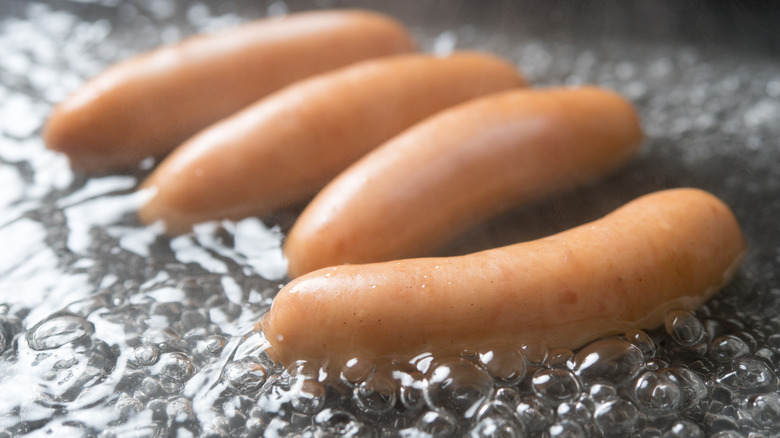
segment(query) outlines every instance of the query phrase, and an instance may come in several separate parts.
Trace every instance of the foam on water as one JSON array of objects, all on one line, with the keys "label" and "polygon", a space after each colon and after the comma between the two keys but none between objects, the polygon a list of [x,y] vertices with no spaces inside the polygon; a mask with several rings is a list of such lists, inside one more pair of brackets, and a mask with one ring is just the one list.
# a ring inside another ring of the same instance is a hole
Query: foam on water
[{"label": "foam on water", "polygon": [[[459,357],[438,358],[425,354],[384,374],[363,360],[350,361],[333,383],[323,383],[324,374],[302,362],[284,370],[267,359],[265,338],[254,327],[286,279],[281,242],[296,212],[282,212],[276,216],[199,225],[191,234],[167,238],[161,225],[141,226],[133,211],[146,194],[134,192],[151,163],[127,174],[92,177],[72,173],[65,158],[45,149],[38,134],[50,109],[85,79],[116,60],[198,31],[211,32],[260,16],[284,14],[295,9],[279,0],[249,7],[239,2],[81,0],[58,4],[7,2],[0,9],[0,236],[0,436],[289,436],[541,436],[770,436],[779,432],[780,286],[776,273],[780,257],[780,63],[774,58],[710,47],[529,35],[510,27],[494,33],[474,24],[430,22],[414,6],[405,17],[426,51],[445,53],[458,49],[484,49],[512,58],[533,82],[544,85],[595,83],[618,90],[638,105],[648,139],[636,162],[605,181],[505,215],[448,248],[455,253],[537,237],[594,218],[640,194],[667,187],[689,185],[711,190],[734,208],[751,246],[744,267],[735,281],[697,312],[670,312],[663,328],[650,332],[636,330],[571,351],[532,345],[487,344]],[[319,0],[314,7],[353,4]]]}]

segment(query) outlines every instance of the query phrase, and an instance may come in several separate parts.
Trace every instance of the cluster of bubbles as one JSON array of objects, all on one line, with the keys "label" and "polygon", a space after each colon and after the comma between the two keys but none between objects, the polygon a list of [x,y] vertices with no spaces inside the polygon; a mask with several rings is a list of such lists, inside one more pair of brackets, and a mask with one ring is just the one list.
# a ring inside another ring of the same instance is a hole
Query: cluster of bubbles
[{"label": "cluster of bubbles", "polygon": [[[768,242],[756,242],[737,281],[697,312],[669,312],[664,328],[654,331],[632,330],[622,335],[596,341],[576,351],[533,345],[487,344],[456,357],[421,356],[387,368],[355,358],[334,376],[302,361],[284,369],[266,357],[264,335],[254,327],[285,280],[280,243],[296,213],[288,211],[269,218],[207,224],[184,236],[166,237],[158,226],[140,226],[132,213],[138,201],[133,191],[143,173],[86,178],[71,172],[64,158],[44,149],[38,134],[50,107],[103,66],[136,51],[180,38],[185,33],[226,27],[246,19],[230,1],[215,9],[201,2],[99,0],[72,2],[63,11],[47,4],[11,2],[0,8],[0,87],[0,242],[0,391],[0,436],[248,436],[529,436],[758,437],[776,435],[780,421],[779,368],[780,318],[772,312],[780,301],[780,289],[771,269],[780,251]],[[780,105],[780,67],[759,57],[734,59],[690,47],[635,50],[635,43],[595,43],[586,48],[563,41],[524,38],[521,45],[510,32],[485,40],[473,26],[455,26],[441,33],[420,35],[423,49],[444,52],[457,47],[481,48],[510,57],[537,83],[597,83],[619,90],[639,105],[651,143],[639,159],[648,170],[621,177],[641,188],[687,183],[714,186],[742,219],[748,237],[773,228],[780,206],[769,202],[760,218],[749,213],[749,199],[780,191],[777,163]],[[280,14],[289,10],[283,1],[272,1],[259,13]],[[729,177],[742,167],[750,170],[750,178]],[[733,99],[736,92],[747,93],[752,99]],[[698,162],[712,170],[693,172]],[[614,194],[617,189],[600,186],[598,190]],[[318,1],[315,6],[345,3]]]}]

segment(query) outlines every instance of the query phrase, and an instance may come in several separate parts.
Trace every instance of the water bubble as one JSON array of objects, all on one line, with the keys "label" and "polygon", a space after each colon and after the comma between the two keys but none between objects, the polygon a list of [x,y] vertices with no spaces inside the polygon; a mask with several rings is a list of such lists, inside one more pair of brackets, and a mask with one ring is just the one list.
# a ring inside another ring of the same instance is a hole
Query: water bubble
[{"label": "water bubble", "polygon": [[405,372],[399,371],[392,373],[398,382],[399,390],[399,398],[404,408],[411,412],[415,412],[419,410],[424,406],[425,402],[423,390],[425,384],[423,375],[418,371]]},{"label": "water bubble", "polygon": [[633,376],[640,371],[645,364],[644,356],[639,347],[627,341],[618,339],[603,339],[592,343],[580,350],[575,357],[575,373],[579,376],[583,383],[590,383],[603,382],[619,384]]},{"label": "water bubble", "polygon": [[195,310],[186,310],[182,312],[180,318],[182,330],[185,332],[205,327],[211,322],[209,315],[206,309],[199,309]]},{"label": "water bubble", "polygon": [[759,359],[748,357],[741,357],[723,366],[719,371],[715,379],[715,381],[724,385],[738,394],[752,394],[767,393],[776,390],[776,377],[772,369],[763,361]]},{"label": "water bubble", "polygon": [[513,418],[515,406],[514,405],[510,405],[502,401],[496,400],[491,400],[483,405],[479,411],[476,417],[478,421],[490,417],[499,418],[497,417]]},{"label": "water bubble", "polygon": [[597,408],[594,414],[594,420],[605,436],[627,436],[633,431],[639,415],[638,410],[634,404],[627,400],[622,399],[618,399],[606,403]]},{"label": "water bubble", "polygon": [[755,396],[750,399],[748,405],[748,410],[753,419],[761,424],[768,426],[780,424],[780,394],[774,393]]},{"label": "water bubble", "polygon": [[121,418],[127,418],[135,413],[140,412],[143,408],[143,403],[139,400],[126,394],[121,394],[117,400],[114,406],[116,410],[120,412]]},{"label": "water bubble", "polygon": [[309,415],[313,415],[320,411],[324,407],[326,399],[326,388],[322,383],[315,379],[303,377],[298,377],[294,382],[290,391],[292,407],[298,412]]},{"label": "water bubble", "polygon": [[673,367],[666,370],[670,377],[673,377],[679,384],[684,393],[684,405],[686,409],[690,409],[697,405],[708,396],[709,392],[707,386],[702,378],[696,372],[684,367]]},{"label": "water bubble", "polygon": [[704,438],[704,432],[694,423],[687,420],[682,420],[674,423],[662,436],[662,438]]},{"label": "water bubble", "polygon": [[196,427],[197,418],[193,410],[192,401],[182,397],[180,397],[167,403],[165,410],[167,417],[169,421],[186,425],[185,428],[195,428]]},{"label": "water bubble", "polygon": [[589,409],[583,401],[575,400],[573,401],[567,401],[558,405],[557,412],[558,418],[562,420],[567,420],[578,423],[584,423],[590,421],[592,414]]},{"label": "water bubble", "polygon": [[661,372],[647,371],[638,379],[634,388],[634,395],[640,407],[648,411],[656,411],[675,410],[681,405],[683,397],[683,392],[676,380],[670,378],[668,374]]},{"label": "water bubble", "polygon": [[47,319],[38,323],[27,333],[26,338],[28,343],[33,350],[40,351],[54,349],[90,336],[94,333],[94,325],[82,317],[72,314],[55,314]]},{"label": "water bubble", "polygon": [[420,417],[416,423],[416,429],[423,433],[433,437],[454,437],[458,429],[458,424],[456,419],[450,414],[446,412],[433,410],[427,412]]},{"label": "water bubble", "polygon": [[68,348],[64,346],[47,354],[38,355],[33,367],[44,373],[43,379],[40,383],[43,389],[42,393],[58,402],[72,401],[78,398],[82,392],[104,381],[115,367],[118,353],[104,342],[99,340],[94,340],[90,346],[80,346]]},{"label": "water bubble", "polygon": [[486,372],[472,363],[464,360],[446,362],[438,365],[428,372],[424,394],[427,402],[432,408],[443,408],[461,417],[470,418],[476,414],[479,408],[492,393],[493,385]]},{"label": "water bubble", "polygon": [[153,345],[142,345],[134,349],[132,355],[132,362],[138,366],[147,366],[154,365],[157,361],[160,354],[160,349]]},{"label": "water bubble", "polygon": [[548,432],[550,438],[585,438],[588,436],[581,426],[575,422],[563,420],[553,424],[549,427]]},{"label": "water bubble", "polygon": [[345,384],[351,387],[353,387],[371,378],[374,374],[376,370],[376,365],[374,361],[360,358],[352,358],[346,362],[340,373],[340,380]]},{"label": "water bubble", "polygon": [[707,333],[703,324],[694,314],[688,311],[673,311],[666,314],[665,325],[666,333],[670,336],[675,343],[683,347],[694,347],[699,345],[706,341]]},{"label": "water bubble", "polygon": [[169,327],[164,328],[151,328],[146,330],[142,337],[144,344],[153,345],[157,346],[161,351],[182,350],[186,348],[180,337],[176,331]]},{"label": "water bubble", "polygon": [[201,355],[206,356],[215,356],[219,355],[222,351],[226,344],[226,339],[222,336],[216,335],[212,335],[207,337],[201,341],[198,341],[197,350]]},{"label": "water bubble", "polygon": [[5,327],[0,326],[0,354],[5,351],[8,345],[8,340],[12,338],[13,336],[8,334],[6,329],[5,328]]},{"label": "water bubble", "polygon": [[267,426],[264,431],[264,436],[277,437],[285,437],[293,435],[293,431],[289,422],[279,417],[273,417],[269,422]]},{"label": "water bubble", "polygon": [[141,401],[147,401],[154,398],[163,396],[165,392],[162,383],[157,379],[148,375],[142,381],[133,395],[133,397]]},{"label": "water bubble", "polygon": [[494,396],[494,400],[507,404],[509,406],[516,407],[520,401],[520,395],[516,389],[511,387],[502,387],[497,389]]},{"label": "water bubble", "polygon": [[393,408],[397,399],[396,392],[395,382],[381,374],[375,374],[370,380],[363,382],[353,389],[353,399],[357,407],[363,412],[372,415],[378,415],[386,412]]},{"label": "water bubble", "polygon": [[560,369],[540,369],[532,376],[532,386],[535,393],[541,397],[556,401],[572,398],[579,395],[581,389],[579,382],[571,371]]},{"label": "water bubble", "polygon": [[238,393],[247,394],[256,391],[262,387],[266,380],[268,374],[266,369],[258,360],[250,358],[244,358],[237,361],[231,362],[225,365],[224,370],[224,377],[231,387],[235,389]]},{"label": "water bubble", "polygon": [[318,413],[315,417],[314,422],[324,430],[327,434],[336,435],[344,437],[352,436],[356,437],[365,436],[366,432],[365,427],[353,415],[346,411],[330,408],[326,408]]},{"label": "water bubble", "polygon": [[732,335],[726,335],[717,338],[712,341],[710,349],[710,356],[719,363],[726,363],[742,356],[748,355],[750,352],[750,348],[743,340],[736,336]]},{"label": "water bubble", "polygon": [[572,350],[566,349],[554,349],[549,352],[548,357],[546,361],[546,366],[550,368],[560,368],[569,369],[573,368],[574,364],[574,360],[575,354]]},{"label": "water bubble", "polygon": [[549,351],[547,345],[542,342],[534,342],[530,343],[524,344],[521,347],[521,351],[529,364],[535,366],[542,366],[546,362],[548,355]]},{"label": "water bubble", "polygon": [[734,418],[730,416],[713,414],[707,414],[704,418],[704,422],[705,426],[708,430],[710,437],[727,438],[735,438],[739,437],[744,438],[744,436],[738,432],[739,430],[739,426]]},{"label": "water bubble", "polygon": [[596,384],[591,387],[589,393],[589,398],[595,405],[599,405],[608,402],[617,398],[617,390],[614,386],[607,384]]},{"label": "water bubble", "polygon": [[527,368],[526,361],[521,350],[513,345],[508,343],[498,343],[482,348],[478,352],[479,361],[485,368],[492,377],[500,382],[510,385],[516,384],[522,380],[525,376]]},{"label": "water bubble", "polygon": [[554,412],[552,408],[540,399],[535,397],[523,397],[515,410],[515,414],[519,422],[524,425],[529,433],[533,435],[540,434],[548,425],[552,418],[554,418]]},{"label": "water bubble", "polygon": [[656,345],[652,338],[644,331],[639,329],[631,329],[626,332],[625,336],[627,340],[638,347],[642,352],[646,358],[651,358],[655,356],[657,349]]},{"label": "water bubble", "polygon": [[195,371],[192,363],[186,354],[177,352],[172,353],[166,353],[162,355],[156,366],[162,379],[172,383],[182,383],[190,379]]},{"label": "water bubble", "polygon": [[486,417],[478,422],[469,432],[469,437],[474,438],[519,438],[524,436],[522,430],[510,419],[503,417]]}]

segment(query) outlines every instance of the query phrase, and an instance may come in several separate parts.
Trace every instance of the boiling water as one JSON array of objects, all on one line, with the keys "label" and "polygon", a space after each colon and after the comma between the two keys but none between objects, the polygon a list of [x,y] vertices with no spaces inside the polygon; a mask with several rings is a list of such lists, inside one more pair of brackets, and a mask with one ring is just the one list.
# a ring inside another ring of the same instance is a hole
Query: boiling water
[{"label": "boiling water", "polygon": [[490,50],[510,58],[537,84],[595,83],[618,90],[638,105],[648,139],[637,161],[600,183],[509,213],[454,243],[446,252],[457,253],[541,236],[594,218],[637,196],[661,188],[690,185],[710,190],[734,208],[751,246],[745,264],[736,281],[696,313],[670,312],[664,328],[597,341],[577,351],[548,349],[542,345],[496,345],[452,359],[421,356],[388,375],[374,372],[372,365],[353,360],[342,372],[338,383],[324,385],[304,362],[285,371],[263,355],[263,336],[252,329],[285,281],[280,243],[295,217],[296,210],[260,219],[204,224],[187,236],[165,237],[158,226],[140,226],[133,211],[144,199],[133,191],[153,163],[147,161],[134,173],[93,177],[73,174],[64,158],[45,149],[38,134],[51,108],[84,80],[115,60],[195,32],[229,27],[250,18],[287,13],[291,7],[280,1],[249,7],[227,2],[217,6],[198,2],[85,0],[57,5],[6,1],[0,23],[0,294],[0,436],[278,436],[294,434],[372,436],[624,436],[703,437],[771,436],[780,432],[778,373],[780,346],[780,285],[776,274],[780,252],[780,65],[776,58],[708,47],[546,37],[460,24],[465,18],[447,15],[429,24],[421,5],[401,16],[417,34],[423,49],[442,53],[461,48]]}]

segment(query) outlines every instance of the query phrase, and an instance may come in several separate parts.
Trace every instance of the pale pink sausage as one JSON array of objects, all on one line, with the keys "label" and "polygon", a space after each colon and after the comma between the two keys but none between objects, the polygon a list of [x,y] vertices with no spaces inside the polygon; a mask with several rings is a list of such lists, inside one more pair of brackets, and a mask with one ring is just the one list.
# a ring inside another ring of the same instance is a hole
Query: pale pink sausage
[{"label": "pale pink sausage", "polygon": [[695,189],[674,189],[646,195],[593,222],[545,238],[458,257],[409,259],[364,265],[346,265],[322,269],[295,279],[279,292],[261,326],[271,346],[270,354],[285,365],[302,359],[338,372],[347,360],[355,357],[376,361],[390,359],[407,360],[425,351],[438,355],[458,354],[465,349],[473,351],[486,342],[532,343],[541,342],[552,348],[575,348],[603,336],[623,333],[629,328],[650,329],[662,324],[666,312],[673,309],[696,309],[734,276],[746,247],[739,227],[729,208],[711,194]]},{"label": "pale pink sausage", "polygon": [[414,45],[409,34],[398,22],[380,14],[364,11],[346,10],[299,13],[282,18],[265,19],[214,35],[192,37],[180,43],[164,47],[117,64],[89,81],[55,108],[45,128],[44,137],[48,147],[66,154],[75,168],[92,172],[133,165],[148,156],[161,157],[199,130],[284,86],[306,77],[362,60],[411,51]]},{"label": "pale pink sausage", "polygon": [[169,232],[185,231],[198,222],[219,219],[238,219],[253,215],[262,215],[307,200],[343,169],[369,151],[416,122],[445,108],[470,99],[523,85],[524,81],[513,65],[492,55],[463,52],[446,57],[417,54],[398,56],[366,61],[296,83],[199,133],[166,158],[143,185],[156,195],[138,211],[143,222],[164,221]]},{"label": "pale pink sausage", "polygon": [[428,255],[432,250],[472,226],[506,209],[601,177],[623,164],[634,155],[643,137],[638,118],[630,103],[613,92],[595,87],[514,90],[489,96],[459,105],[429,118],[392,139],[348,168],[321,191],[305,209],[287,236],[284,249],[289,262],[288,275],[294,277],[316,269],[346,263],[365,263]]}]

